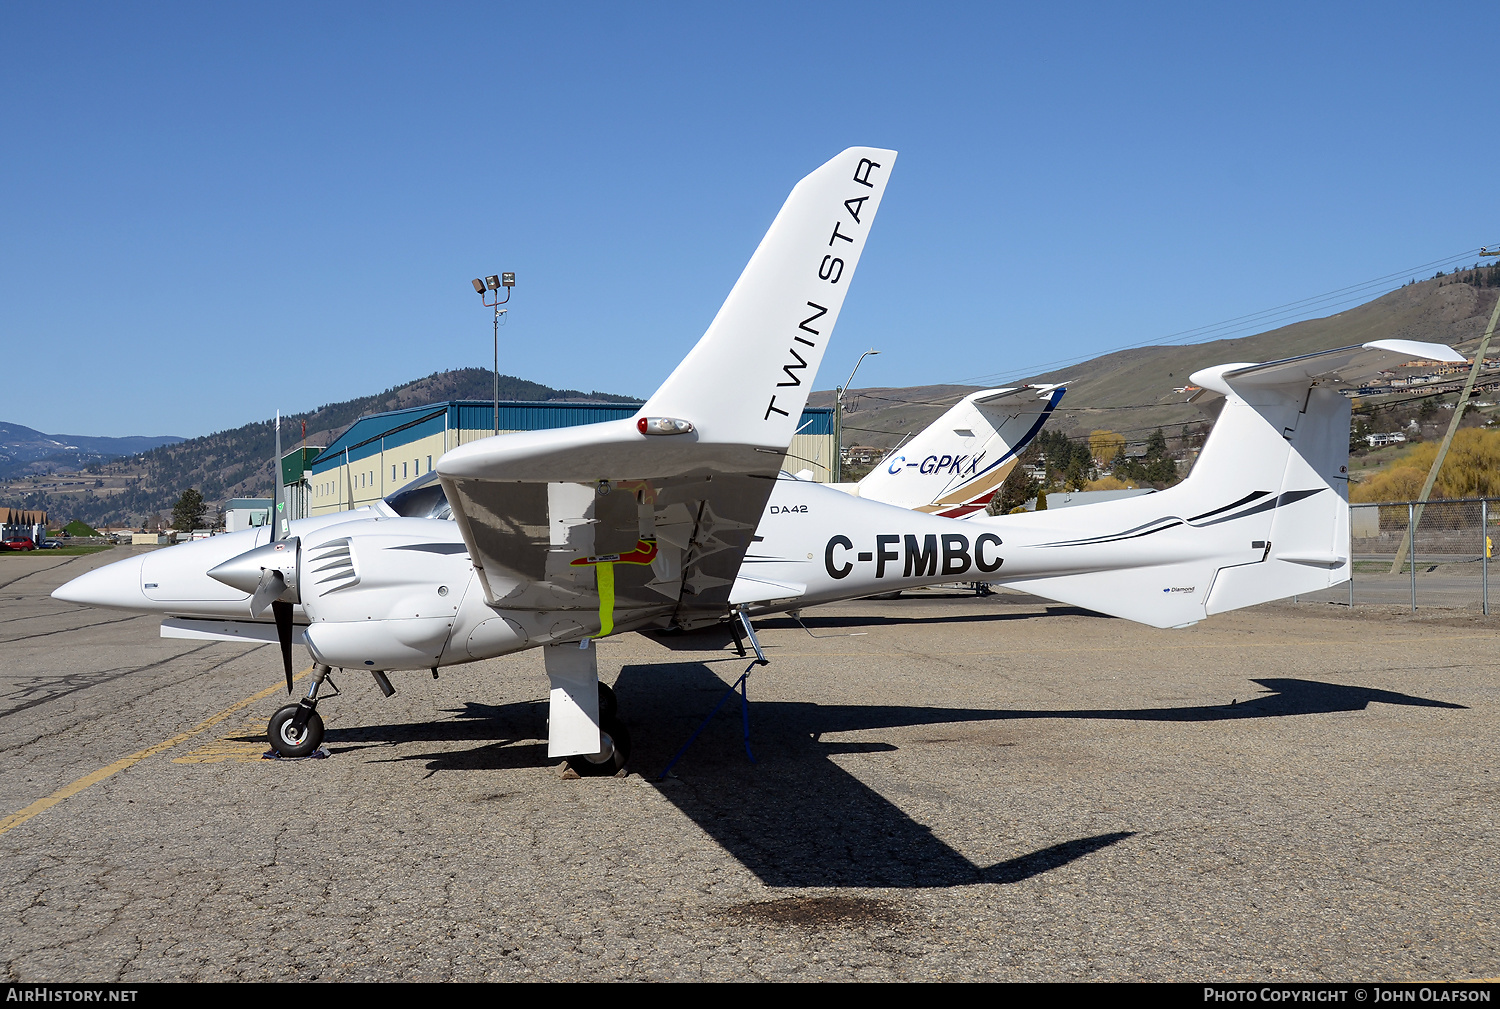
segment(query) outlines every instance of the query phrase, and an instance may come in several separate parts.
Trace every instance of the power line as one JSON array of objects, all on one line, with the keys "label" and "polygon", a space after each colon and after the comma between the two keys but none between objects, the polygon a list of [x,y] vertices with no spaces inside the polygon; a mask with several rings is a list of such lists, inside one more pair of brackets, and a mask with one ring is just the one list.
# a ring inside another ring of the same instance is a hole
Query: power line
[{"label": "power line", "polygon": [[1266,331],[1258,328],[1277,321],[1286,324],[1297,316],[1305,315],[1313,310],[1326,311],[1351,304],[1363,303],[1372,289],[1384,286],[1401,277],[1412,277],[1431,268],[1453,266],[1479,254],[1479,248],[1473,248],[1359,283],[1251,313],[1142,341],[1086,354],[1004,371],[972,376],[957,381],[952,384],[987,384],[1046,372],[1122,351],[1150,346],[1176,345],[1249,335],[1245,330]]}]

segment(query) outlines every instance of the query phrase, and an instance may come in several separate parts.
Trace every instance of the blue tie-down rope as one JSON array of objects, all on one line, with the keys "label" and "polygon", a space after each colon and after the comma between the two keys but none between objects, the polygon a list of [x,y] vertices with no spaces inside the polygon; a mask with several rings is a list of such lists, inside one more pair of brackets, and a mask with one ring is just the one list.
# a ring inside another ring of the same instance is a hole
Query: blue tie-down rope
[{"label": "blue tie-down rope", "polygon": [[751,763],[759,763],[750,748],[749,733],[749,714],[747,684],[747,678],[757,665],[765,664],[763,660],[757,659],[749,664],[743,674],[725,691],[709,714],[691,736],[676,753],[655,780],[663,781],[675,765],[706,728],[725,702],[736,690],[740,691],[742,699],[742,720],[744,743],[747,756]]}]

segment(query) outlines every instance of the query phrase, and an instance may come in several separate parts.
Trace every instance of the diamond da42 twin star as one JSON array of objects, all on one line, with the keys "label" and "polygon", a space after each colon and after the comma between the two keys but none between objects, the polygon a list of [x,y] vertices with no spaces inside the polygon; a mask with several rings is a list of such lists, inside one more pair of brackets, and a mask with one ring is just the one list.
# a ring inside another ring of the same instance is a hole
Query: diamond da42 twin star
[{"label": "diamond da42 twin star", "polygon": [[691,628],[749,615],[953,580],[985,580],[1159,627],[1185,626],[1212,614],[1340,583],[1349,577],[1347,482],[1348,403],[1339,384],[1415,357],[1455,363],[1464,359],[1442,346],[1390,340],[1271,363],[1221,365],[1192,376],[1205,395],[1222,396],[1216,424],[1189,478],[1164,492],[1088,506],[1016,515],[951,517],[856,496],[779,472],[897,157],[889,150],[852,147],[798,182],[705,334],[634,418],[573,428],[506,434],[463,445],[440,458],[437,483],[395,495],[377,510],[320,516],[171,547],[95,569],[55,591],[61,600],[164,614],[163,635],[280,643],[290,691],[292,643],[300,639],[316,662],[308,696],[276,713],[269,728],[270,744],[286,756],[311,753],[323,736],[317,693],[332,668],[368,669],[386,690],[390,671],[431,669],[541,647],[551,688],[548,752],[587,774],[615,773],[628,758],[628,735],[597,675],[595,638],[648,628]]}]

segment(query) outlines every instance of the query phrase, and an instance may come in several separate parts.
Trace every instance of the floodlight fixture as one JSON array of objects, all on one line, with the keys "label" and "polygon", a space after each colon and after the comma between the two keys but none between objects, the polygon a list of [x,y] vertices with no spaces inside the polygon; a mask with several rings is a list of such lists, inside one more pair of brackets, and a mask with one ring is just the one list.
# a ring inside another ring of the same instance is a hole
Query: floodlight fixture
[{"label": "floodlight fixture", "polygon": [[840,483],[842,478],[842,418],[844,398],[859,367],[868,356],[879,355],[879,351],[872,348],[861,355],[845,383],[837,389],[834,404],[834,434],[833,483]]},{"label": "floodlight fixture", "polygon": [[476,292],[483,295],[486,290],[484,282],[480,279],[477,278],[472,280],[472,284]]},{"label": "floodlight fixture", "polygon": [[[501,320],[508,310],[501,307],[509,301],[514,285],[514,272],[503,273],[472,280],[473,287],[481,296],[483,305],[494,310],[493,331],[494,355],[494,433],[499,434],[499,383],[498,360],[498,331]],[[495,294],[495,301],[490,301],[488,296],[491,292]],[[498,292],[504,287],[506,294],[502,298]]]}]

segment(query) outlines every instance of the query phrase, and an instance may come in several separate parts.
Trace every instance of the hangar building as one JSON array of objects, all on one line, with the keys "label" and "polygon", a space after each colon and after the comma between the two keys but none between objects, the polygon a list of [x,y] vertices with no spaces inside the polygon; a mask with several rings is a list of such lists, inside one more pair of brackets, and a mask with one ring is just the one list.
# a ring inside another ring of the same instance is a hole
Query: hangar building
[{"label": "hangar building", "polygon": [[[293,507],[294,514],[320,515],[370,505],[431,472],[445,451],[494,434],[494,402],[465,400],[431,404],[374,414],[361,418],[316,457],[302,464],[290,479],[287,465],[283,466],[283,483],[305,484],[306,511]],[[634,417],[640,403],[531,402],[501,401],[499,423],[501,433],[559,428]],[[783,466],[793,472],[810,468],[818,482],[830,481],[835,450],[833,409],[807,408]]]}]

